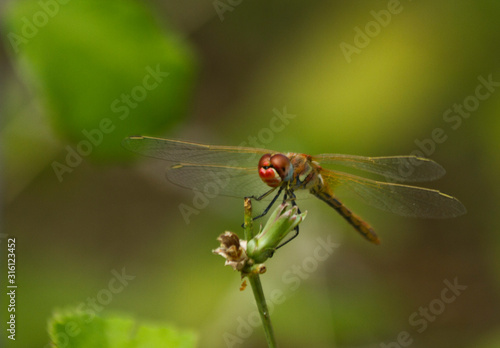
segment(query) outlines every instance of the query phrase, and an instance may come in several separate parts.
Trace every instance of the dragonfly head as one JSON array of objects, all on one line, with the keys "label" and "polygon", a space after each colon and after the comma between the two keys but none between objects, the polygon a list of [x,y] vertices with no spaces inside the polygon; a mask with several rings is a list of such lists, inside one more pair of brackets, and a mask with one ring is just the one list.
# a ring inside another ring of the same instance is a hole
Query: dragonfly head
[{"label": "dragonfly head", "polygon": [[282,183],[282,182],[291,180],[293,172],[293,167],[288,157],[282,154],[277,154],[273,155],[269,154],[264,154],[261,158],[258,165],[259,175],[262,181],[271,187],[279,187]]}]

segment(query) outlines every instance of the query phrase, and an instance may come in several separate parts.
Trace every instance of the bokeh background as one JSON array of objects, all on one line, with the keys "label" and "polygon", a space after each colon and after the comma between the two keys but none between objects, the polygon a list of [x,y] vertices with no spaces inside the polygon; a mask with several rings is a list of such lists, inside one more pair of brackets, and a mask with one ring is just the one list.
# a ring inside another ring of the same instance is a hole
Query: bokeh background
[{"label": "bokeh background", "polygon": [[[467,215],[451,220],[404,219],[349,200],[350,207],[374,226],[382,240],[380,247],[369,244],[323,203],[311,198],[300,203],[309,213],[298,238],[267,262],[268,272],[261,277],[266,293],[281,291],[283,295],[271,314],[280,347],[383,347],[398,341],[412,347],[464,347],[487,348],[500,346],[499,187],[500,73],[500,4],[495,1],[272,1],[55,1],[1,1],[0,92],[2,270],[2,285],[6,279],[6,235],[17,239],[17,347],[40,347],[48,343],[47,322],[55,309],[80,305],[107,288],[114,270],[135,276],[98,314],[123,313],[143,321],[163,322],[198,333],[198,347],[265,347],[262,329],[243,327],[255,309],[250,289],[239,292],[240,278],[210,251],[217,246],[216,237],[225,230],[240,232],[243,200],[216,196],[185,220],[178,207],[182,204],[193,207],[193,192],[169,184],[164,178],[165,162],[134,156],[119,145],[126,135],[142,134],[214,144],[238,145],[244,142],[282,151],[359,154],[372,156],[411,154],[423,140],[427,145],[426,155],[446,167],[447,176],[426,185],[458,197],[468,209]],[[319,238],[337,243],[331,255],[323,261],[312,262]],[[446,304],[441,297],[447,281],[467,287]],[[481,77],[492,80],[488,97],[474,98]],[[278,111],[291,115],[279,130],[270,132]],[[2,295],[2,346],[13,343],[5,339],[6,296]],[[447,140],[429,145],[436,128],[441,128]],[[471,112],[446,111],[466,102]],[[94,145],[85,147],[86,134],[94,134]],[[418,311],[432,306],[427,319]]]}]

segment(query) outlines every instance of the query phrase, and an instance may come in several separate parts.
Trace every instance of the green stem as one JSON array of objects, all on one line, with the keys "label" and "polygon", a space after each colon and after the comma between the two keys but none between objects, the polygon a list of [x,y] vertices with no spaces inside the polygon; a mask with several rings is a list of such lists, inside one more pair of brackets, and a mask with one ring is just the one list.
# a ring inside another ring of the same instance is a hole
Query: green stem
[{"label": "green stem", "polygon": [[244,203],[244,232],[245,238],[248,242],[249,241],[254,237],[253,229],[252,208],[251,199],[249,198],[245,198]]},{"label": "green stem", "polygon": [[[263,291],[261,282],[258,274],[250,274],[247,276],[251,285],[263,326],[267,342],[269,348],[275,348],[277,347],[271,322],[269,312]],[[249,198],[245,198],[244,207],[244,229],[245,239],[248,241],[254,237],[253,229],[251,200]]]},{"label": "green stem", "polygon": [[258,308],[262,323],[268,345],[268,347],[273,348],[277,347],[275,338],[266,301],[264,295],[259,275],[257,274],[252,274],[248,276],[248,278],[251,285],[255,300]]}]

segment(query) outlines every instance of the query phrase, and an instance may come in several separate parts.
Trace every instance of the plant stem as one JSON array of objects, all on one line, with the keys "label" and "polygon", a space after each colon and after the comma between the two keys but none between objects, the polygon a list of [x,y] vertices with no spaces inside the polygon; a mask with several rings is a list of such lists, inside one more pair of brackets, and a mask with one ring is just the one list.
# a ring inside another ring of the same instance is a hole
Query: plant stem
[{"label": "plant stem", "polygon": [[253,229],[252,208],[251,199],[249,198],[245,198],[244,203],[244,234],[245,238],[247,241],[251,240],[254,236]]},{"label": "plant stem", "polygon": [[[247,276],[251,285],[263,326],[267,342],[269,348],[275,348],[277,347],[267,305],[260,280],[259,274],[250,274]],[[244,207],[244,229],[245,239],[248,241],[254,237],[253,229],[251,200],[249,198],[245,198]]]},{"label": "plant stem", "polygon": [[263,326],[266,338],[268,345],[268,347],[273,348],[277,347],[271,322],[269,313],[263,291],[259,275],[257,274],[252,274],[248,276],[248,278],[251,285],[254,296],[259,312]]}]

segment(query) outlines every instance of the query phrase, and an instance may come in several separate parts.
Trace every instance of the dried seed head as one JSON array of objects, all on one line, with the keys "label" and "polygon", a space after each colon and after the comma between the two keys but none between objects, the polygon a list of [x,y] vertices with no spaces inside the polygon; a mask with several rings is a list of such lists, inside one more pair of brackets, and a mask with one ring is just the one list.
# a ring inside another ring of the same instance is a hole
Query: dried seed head
[{"label": "dried seed head", "polygon": [[239,237],[235,234],[231,232],[226,231],[217,238],[220,243],[220,247],[214,250],[213,249],[213,253],[220,255],[226,259],[225,265],[231,266],[234,270],[241,271],[246,264],[248,260],[246,252],[246,241],[240,241]]}]

